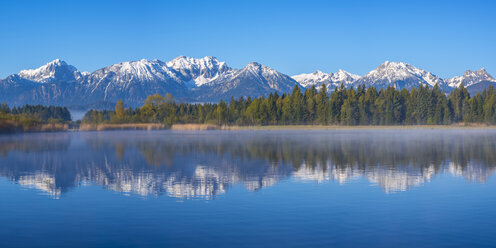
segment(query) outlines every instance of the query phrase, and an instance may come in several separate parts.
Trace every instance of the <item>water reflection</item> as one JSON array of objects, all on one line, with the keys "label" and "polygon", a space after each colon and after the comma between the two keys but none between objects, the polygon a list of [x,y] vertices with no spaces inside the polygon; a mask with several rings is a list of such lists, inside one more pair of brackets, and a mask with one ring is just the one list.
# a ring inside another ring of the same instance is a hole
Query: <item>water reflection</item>
[{"label": "water reflection", "polygon": [[402,130],[386,131],[368,130],[342,131],[299,131],[179,132],[166,131],[154,132],[124,132],[33,134],[14,135],[0,137],[0,175],[26,187],[37,189],[53,197],[59,197],[71,189],[90,183],[100,185],[115,191],[145,196],[165,194],[174,197],[211,199],[226,192],[232,185],[243,184],[248,190],[256,191],[285,179],[322,182],[330,181],[342,184],[358,178],[365,178],[388,193],[408,190],[432,180],[436,175],[445,174],[464,177],[468,182],[484,183],[494,172],[496,157],[496,130]]}]

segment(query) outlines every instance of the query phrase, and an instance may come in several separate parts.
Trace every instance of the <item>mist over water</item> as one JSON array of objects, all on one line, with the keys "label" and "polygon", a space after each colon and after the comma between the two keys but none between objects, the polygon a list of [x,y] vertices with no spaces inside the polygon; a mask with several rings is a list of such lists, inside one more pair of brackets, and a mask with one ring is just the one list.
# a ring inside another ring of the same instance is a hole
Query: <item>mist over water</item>
[{"label": "mist over water", "polygon": [[[380,242],[374,241],[370,246],[403,245],[409,240],[416,244],[423,244],[435,240],[424,237],[426,228],[454,225],[451,229],[435,231],[447,238],[454,238],[455,234],[466,229],[455,226],[462,220],[467,225],[489,225],[496,217],[492,210],[496,207],[494,175],[496,162],[496,129],[420,129],[309,131],[204,131],[200,132],[154,131],[76,132],[24,134],[0,136],[0,191],[10,203],[0,203],[0,209],[22,215],[29,216],[36,212],[34,224],[45,216],[52,216],[69,211],[64,205],[71,204],[71,211],[83,213],[113,209],[114,224],[127,219],[126,223],[140,226],[137,235],[161,222],[178,221],[201,226],[207,222],[215,222],[220,231],[241,231],[249,227],[260,228],[259,223],[272,223],[269,229],[274,236],[260,239],[268,245],[285,238],[301,246],[312,245],[323,246],[332,244],[363,245],[362,241],[349,239],[354,235],[363,235],[363,242],[376,235],[385,239]],[[183,240],[188,237],[207,238],[214,231],[204,230],[199,232],[165,238],[152,232],[148,240],[150,245],[196,245],[195,240]],[[245,240],[233,234],[229,240],[219,240],[211,244],[222,246],[245,244],[261,245],[254,241]],[[26,206],[8,210],[12,204],[28,200],[33,204],[50,205],[40,212]],[[90,234],[86,245],[105,245],[112,240]],[[478,243],[491,244],[489,237],[495,233],[490,229],[478,232]],[[318,231],[320,227],[333,224],[334,234],[330,236]],[[38,223],[60,231],[54,218]],[[113,231],[117,237],[132,230],[120,226]],[[295,229],[304,226],[315,233],[294,233]],[[10,226],[15,226],[13,219],[3,216],[0,220]],[[174,233],[181,232],[161,225],[157,230]],[[420,220],[407,218],[407,211],[421,215]],[[94,225],[108,227],[109,223],[96,220],[89,221]],[[401,232],[401,238],[395,237],[386,230]],[[113,207],[125,203],[126,210],[117,210]],[[407,225],[406,229],[397,231],[397,223]],[[45,238],[55,246],[61,240]],[[471,245],[468,241],[456,240],[456,244]],[[0,238],[8,235],[8,231],[0,231]],[[295,213],[296,206],[307,214]],[[384,226],[371,232],[374,225]],[[137,215],[133,217],[128,216],[130,210]],[[139,216],[146,220],[130,220]],[[210,202],[209,207],[197,204]],[[269,210],[274,212],[268,216],[264,213]],[[345,232],[347,236],[339,236],[340,232]],[[74,204],[82,201],[87,204]]]}]

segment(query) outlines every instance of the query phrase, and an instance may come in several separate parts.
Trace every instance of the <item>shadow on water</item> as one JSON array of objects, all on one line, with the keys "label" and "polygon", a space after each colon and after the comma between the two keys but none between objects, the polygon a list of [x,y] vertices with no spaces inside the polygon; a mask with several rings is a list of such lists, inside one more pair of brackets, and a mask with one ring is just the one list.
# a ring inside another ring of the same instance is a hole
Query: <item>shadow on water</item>
[{"label": "shadow on water", "polygon": [[286,179],[318,182],[331,181],[341,184],[357,178],[365,178],[388,193],[408,190],[431,180],[438,174],[462,176],[469,182],[483,183],[493,174],[496,161],[496,132],[491,130],[422,130],[381,131],[375,130],[337,131],[240,131],[176,132],[172,131],[134,132],[106,132],[31,134],[12,135],[0,137],[0,175],[26,187],[35,188],[54,197],[59,197],[71,189],[87,183],[101,185],[108,189],[145,196],[165,194],[174,197],[211,199],[226,192],[233,184],[243,184],[248,190],[255,191]]}]

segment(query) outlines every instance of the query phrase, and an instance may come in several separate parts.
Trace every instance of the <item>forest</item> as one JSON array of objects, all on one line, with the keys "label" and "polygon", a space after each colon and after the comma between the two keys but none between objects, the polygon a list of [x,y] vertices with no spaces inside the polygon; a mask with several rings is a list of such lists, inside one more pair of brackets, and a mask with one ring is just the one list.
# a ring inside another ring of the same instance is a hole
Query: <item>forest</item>
[{"label": "forest", "polygon": [[131,108],[125,108],[125,104],[122,100],[118,101],[113,111],[107,110],[102,111],[96,110],[87,111],[81,123],[92,124],[110,123],[114,124],[125,123],[158,123],[169,125],[180,123],[189,123],[244,126],[249,125],[447,125],[461,123],[471,123],[492,124],[496,123],[496,90],[491,86],[475,96],[470,96],[463,84],[448,94],[440,89],[437,85],[431,88],[421,85],[417,88],[397,90],[394,86],[383,89],[362,86],[346,89],[343,84],[330,93],[324,84],[317,90],[314,86],[303,91],[296,85],[291,93],[279,95],[276,91],[269,95],[252,98],[248,97],[239,99],[231,98],[229,102],[221,101],[217,103],[177,103],[171,94],[161,95],[157,94],[148,96],[141,107],[135,109]]},{"label": "forest", "polygon": [[27,105],[11,108],[6,104],[4,103],[0,105],[0,132],[32,131],[41,131],[64,130],[68,128],[67,124],[71,122],[71,115],[69,111],[66,107],[47,106],[37,105]]}]

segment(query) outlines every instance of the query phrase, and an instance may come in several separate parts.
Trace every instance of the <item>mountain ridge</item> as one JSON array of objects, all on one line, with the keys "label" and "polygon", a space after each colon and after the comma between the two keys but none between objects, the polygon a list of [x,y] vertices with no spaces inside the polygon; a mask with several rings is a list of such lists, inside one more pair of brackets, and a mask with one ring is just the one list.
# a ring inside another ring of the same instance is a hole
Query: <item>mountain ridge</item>
[{"label": "mountain ridge", "polygon": [[0,81],[0,98],[11,105],[33,104],[70,105],[90,105],[99,102],[112,103],[122,99],[130,106],[139,106],[148,95],[157,93],[161,94],[170,93],[179,101],[190,102],[212,102],[229,99],[233,97],[252,97],[269,94],[275,91],[279,93],[290,93],[296,85],[305,88],[325,84],[330,91],[343,84],[347,87],[355,87],[359,85],[372,86],[379,88],[393,87],[410,89],[421,84],[432,87],[437,83],[443,91],[448,92],[462,83],[466,86],[472,86],[473,93],[493,84],[496,80],[483,68],[476,71],[467,70],[462,76],[445,79],[439,77],[432,73],[403,62],[384,62],[375,69],[362,76],[350,73],[341,69],[334,73],[326,73],[318,71],[289,76],[270,67],[252,61],[240,69],[231,68],[223,61],[211,56],[196,58],[179,56],[166,62],[157,59],[151,60],[144,59],[113,64],[91,72],[81,72],[75,67],[60,59],[54,60],[36,69],[23,70]]}]

